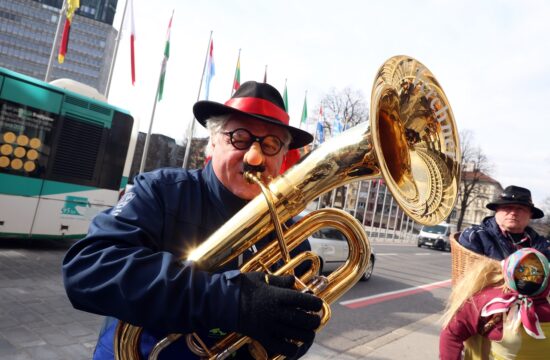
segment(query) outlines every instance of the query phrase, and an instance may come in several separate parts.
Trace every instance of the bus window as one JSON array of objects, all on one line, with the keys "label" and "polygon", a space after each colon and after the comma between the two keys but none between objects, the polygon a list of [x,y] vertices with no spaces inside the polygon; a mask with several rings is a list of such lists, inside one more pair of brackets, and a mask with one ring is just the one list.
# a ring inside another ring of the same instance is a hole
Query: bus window
[{"label": "bus window", "polygon": [[52,131],[57,121],[57,116],[52,113],[9,101],[0,99],[0,172],[14,175],[44,178],[48,160],[50,154]]}]

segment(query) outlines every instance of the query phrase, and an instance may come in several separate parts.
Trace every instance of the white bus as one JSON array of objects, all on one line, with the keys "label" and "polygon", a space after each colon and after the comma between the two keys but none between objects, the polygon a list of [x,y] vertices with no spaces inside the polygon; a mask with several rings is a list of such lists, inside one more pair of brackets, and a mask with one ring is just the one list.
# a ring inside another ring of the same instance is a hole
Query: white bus
[{"label": "white bus", "polygon": [[80,238],[86,234],[91,218],[99,212],[116,204],[120,192],[126,187],[137,136],[137,127],[132,116],[126,111],[108,104],[103,96],[88,86],[72,81],[57,81],[56,85],[46,83],[30,77],[0,67],[0,238],[60,238]]}]

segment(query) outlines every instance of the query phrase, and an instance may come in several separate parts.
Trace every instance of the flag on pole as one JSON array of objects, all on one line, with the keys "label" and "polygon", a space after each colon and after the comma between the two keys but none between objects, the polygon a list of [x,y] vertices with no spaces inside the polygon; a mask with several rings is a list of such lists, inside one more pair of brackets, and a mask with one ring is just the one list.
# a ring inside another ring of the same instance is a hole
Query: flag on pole
[{"label": "flag on pole", "polygon": [[319,144],[323,143],[324,141],[324,128],[323,121],[324,123],[323,115],[323,111],[322,104],[320,107],[318,120],[317,122],[317,126],[316,128],[317,134],[316,138]]},{"label": "flag on pole", "polygon": [[233,84],[231,95],[233,95],[234,92],[239,89],[240,85],[240,48],[236,67]]},{"label": "flag on pole", "polygon": [[307,122],[307,91],[305,96],[304,101],[302,113],[300,125],[301,128],[301,124],[306,124]]},{"label": "flag on pole", "polygon": [[215,66],[213,56],[213,39],[212,41],[211,39],[209,52],[207,60],[206,84],[205,95],[205,99],[208,100],[209,98],[210,83],[212,78],[215,74]]},{"label": "flag on pole", "polygon": [[66,0],[66,18],[65,22],[61,41],[59,49],[58,57],[58,61],[60,64],[64,62],[64,60],[68,47],[69,37],[72,20],[75,12],[80,6],[80,0]]},{"label": "flag on pole", "polygon": [[317,139],[319,144],[323,143],[324,141],[324,127],[322,121],[319,120],[317,123],[317,130],[316,128],[317,134]]},{"label": "flag on pole", "polygon": [[285,86],[283,95],[283,99],[286,112],[288,113],[289,108],[288,105],[288,100],[287,85],[286,78],[285,81]]},{"label": "flag on pole", "polygon": [[135,85],[135,49],[134,45],[135,39],[135,30],[134,17],[133,4],[133,0],[129,0],[129,5],[130,24],[131,28],[130,41],[130,46],[131,68],[131,73],[132,85]]},{"label": "flag on pole", "polygon": [[343,130],[343,125],[339,117],[336,113],[333,125],[333,134],[336,135],[342,132]]},{"label": "flag on pole", "polygon": [[158,102],[162,99],[164,83],[167,64],[167,62],[169,58],[170,50],[170,38],[172,22],[174,12],[173,12],[171,17],[169,23],[167,31],[167,38],[165,46],[164,55],[159,83],[158,92]]},{"label": "flag on pole", "polygon": [[263,82],[266,83],[267,83],[267,64],[265,67]]}]

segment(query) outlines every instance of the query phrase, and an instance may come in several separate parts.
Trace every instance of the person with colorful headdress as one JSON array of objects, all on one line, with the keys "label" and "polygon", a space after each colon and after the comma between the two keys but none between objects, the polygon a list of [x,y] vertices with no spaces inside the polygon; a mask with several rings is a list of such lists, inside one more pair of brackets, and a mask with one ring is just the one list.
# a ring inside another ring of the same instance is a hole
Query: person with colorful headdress
[{"label": "person with colorful headdress", "polygon": [[550,354],[550,310],[548,278],[549,274],[549,264],[546,256],[533,248],[523,248],[513,253],[501,262],[486,258],[479,261],[454,285],[443,319],[443,328],[440,335],[440,360],[461,360],[464,349],[464,359],[523,359],[527,360],[548,359]]}]

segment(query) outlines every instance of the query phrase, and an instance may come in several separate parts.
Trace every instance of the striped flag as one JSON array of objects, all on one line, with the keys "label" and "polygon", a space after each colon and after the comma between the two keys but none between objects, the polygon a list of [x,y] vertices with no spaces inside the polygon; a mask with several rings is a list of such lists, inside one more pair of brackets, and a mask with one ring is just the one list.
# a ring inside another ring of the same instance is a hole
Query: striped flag
[{"label": "striped flag", "polygon": [[163,62],[162,61],[162,66],[161,73],[159,81],[158,93],[157,97],[159,102],[162,98],[164,85],[167,63],[168,59],[169,59],[170,49],[170,38],[172,22],[174,12],[174,10],[170,19],[167,31],[167,38],[165,46]]},{"label": "striped flag", "polygon": [[68,47],[69,37],[72,20],[74,16],[75,11],[79,8],[80,4],[80,0],[66,0],[66,18],[65,22],[61,41],[59,49],[58,57],[58,61],[60,64],[64,62],[65,56],[67,52]]},{"label": "striped flag", "polygon": [[287,85],[286,78],[285,81],[285,86],[283,95],[283,99],[286,112],[288,113],[289,108],[288,105],[288,100]]},{"label": "striped flag", "polygon": [[130,46],[131,68],[131,73],[132,85],[135,85],[135,48],[134,44],[135,40],[135,28],[134,19],[133,0],[129,0],[129,7],[130,23],[131,29],[130,42]]},{"label": "striped flag", "polygon": [[205,95],[205,99],[208,100],[209,98],[210,83],[212,78],[215,74],[215,67],[213,55],[213,39],[212,41],[211,39],[210,44],[209,52],[207,60],[206,84]]},{"label": "striped flag", "polygon": [[233,84],[231,95],[233,95],[234,92],[239,89],[240,85],[240,48],[236,67]]},{"label": "striped flag", "polygon": [[323,111],[322,104],[320,107],[316,130],[317,134],[316,138],[318,143],[320,144],[324,142],[324,128],[323,121],[324,123],[323,115]]},{"label": "striped flag", "polygon": [[307,109],[307,92],[306,95],[304,99],[303,110],[302,109],[301,123],[299,124],[306,124],[307,122],[307,116],[308,118]]}]

